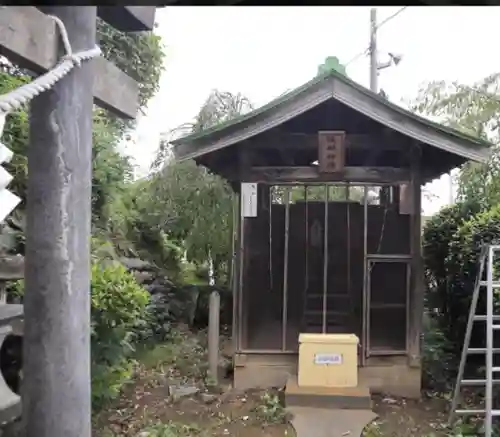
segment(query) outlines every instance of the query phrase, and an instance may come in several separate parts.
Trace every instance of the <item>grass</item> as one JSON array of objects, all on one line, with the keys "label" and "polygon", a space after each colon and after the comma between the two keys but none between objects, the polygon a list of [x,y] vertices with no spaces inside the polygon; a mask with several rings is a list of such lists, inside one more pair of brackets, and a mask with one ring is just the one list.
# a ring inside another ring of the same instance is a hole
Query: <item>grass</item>
[{"label": "grass", "polygon": [[160,423],[146,428],[142,433],[150,437],[188,437],[195,436],[200,434],[202,430],[197,424],[186,424],[171,422],[166,423]]},{"label": "grass", "polygon": [[258,418],[265,424],[282,424],[287,423],[289,417],[280,398],[278,393],[269,391],[265,391],[260,397],[260,401],[255,408],[255,412]]}]

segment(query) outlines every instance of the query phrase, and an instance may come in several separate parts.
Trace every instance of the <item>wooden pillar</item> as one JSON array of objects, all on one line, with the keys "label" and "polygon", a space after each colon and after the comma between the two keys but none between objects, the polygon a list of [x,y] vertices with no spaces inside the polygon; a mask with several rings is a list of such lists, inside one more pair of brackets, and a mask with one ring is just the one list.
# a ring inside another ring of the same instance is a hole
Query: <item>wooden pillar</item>
[{"label": "wooden pillar", "polygon": [[400,211],[401,190],[401,185],[395,185],[391,187],[392,189],[392,203],[395,211]]},{"label": "wooden pillar", "polygon": [[421,355],[421,338],[423,321],[424,299],[425,288],[424,281],[423,261],[421,249],[421,183],[420,148],[414,144],[411,155],[411,179],[409,188],[411,201],[410,222],[411,273],[410,282],[409,316],[408,343],[408,356],[410,366],[419,366]]},{"label": "wooden pillar", "polygon": [[268,234],[263,225],[268,223],[263,220],[263,215],[267,213],[267,209],[269,204],[269,194],[270,192],[268,184],[257,184],[257,217],[242,217],[240,206],[241,233],[241,238],[242,246],[240,249],[242,273],[240,277],[242,281],[240,299],[241,303],[239,315],[240,315],[241,349],[248,349],[248,337],[250,329],[249,323],[252,322],[250,312],[255,311],[254,304],[251,298],[253,284],[255,283],[251,267],[257,263],[266,262],[262,259],[256,259],[253,252],[256,247],[262,247],[263,240],[268,238]]},{"label": "wooden pillar", "polygon": [[236,196],[235,196],[234,191],[231,197],[232,206],[231,225],[231,248],[230,259],[228,260],[229,266],[228,272],[229,276],[228,281],[228,285],[230,290],[234,289],[235,274],[236,260],[236,255],[237,229],[237,213],[238,205]]},{"label": "wooden pillar", "polygon": [[242,237],[241,212],[241,188],[238,184],[237,190],[236,201],[235,227],[236,231],[235,240],[236,238],[235,247],[235,263],[234,272],[235,276],[233,282],[233,317],[232,321],[233,325],[232,327],[233,339],[232,338],[233,345],[234,352],[241,350],[241,345],[240,336],[241,330],[240,309],[242,304],[241,300],[242,288]]},{"label": "wooden pillar", "polygon": [[248,264],[249,262],[248,249],[249,229],[248,222],[252,218],[243,217],[243,201],[241,185],[242,180],[241,175],[245,174],[252,165],[252,161],[253,157],[251,152],[252,151],[240,146],[238,152],[238,165],[240,180],[239,207],[238,216],[239,214],[239,263],[239,298],[238,313],[239,339],[238,350],[246,349],[248,341],[247,337],[248,333],[248,296],[246,291],[248,284]]},{"label": "wooden pillar", "polygon": [[[28,155],[26,270],[24,361],[23,410],[27,437],[91,437],[90,334],[90,262],[91,174],[93,87],[93,66],[90,61],[73,70],[51,89],[44,92],[32,101],[30,127],[30,144]],[[96,6],[63,6],[50,8],[48,12],[60,18],[66,27],[73,51],[87,50],[95,46],[96,28]],[[59,46],[59,55],[65,52]]]},{"label": "wooden pillar", "polygon": [[238,251],[238,244],[239,236],[238,238],[239,209],[239,205],[237,192],[238,188],[235,183],[230,183],[233,190],[232,201],[232,225],[231,230],[232,248],[230,264],[230,279],[229,286],[232,293],[232,315],[231,320],[232,336],[231,340],[232,344],[232,350],[237,351],[237,325],[238,285],[238,258],[239,260]]}]

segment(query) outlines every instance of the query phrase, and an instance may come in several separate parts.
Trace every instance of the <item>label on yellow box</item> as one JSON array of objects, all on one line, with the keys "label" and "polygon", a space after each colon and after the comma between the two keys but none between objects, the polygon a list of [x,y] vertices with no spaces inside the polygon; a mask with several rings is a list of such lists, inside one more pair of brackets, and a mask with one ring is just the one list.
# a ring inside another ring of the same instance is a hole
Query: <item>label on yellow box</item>
[{"label": "label on yellow box", "polygon": [[343,358],[341,354],[329,353],[316,353],[314,356],[314,364],[319,365],[342,365],[343,361]]}]

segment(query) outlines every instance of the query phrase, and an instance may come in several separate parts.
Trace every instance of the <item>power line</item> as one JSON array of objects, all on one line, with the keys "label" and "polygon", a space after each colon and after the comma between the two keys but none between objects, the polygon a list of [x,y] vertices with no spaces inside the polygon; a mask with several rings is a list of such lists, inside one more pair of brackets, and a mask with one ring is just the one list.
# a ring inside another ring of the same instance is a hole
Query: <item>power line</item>
[{"label": "power line", "polygon": [[[394,18],[404,11],[409,6],[405,6],[401,8],[396,12],[388,17],[376,26],[376,30],[379,30],[381,27]],[[364,50],[356,55],[350,60],[346,63],[346,67],[360,58],[364,56],[369,52],[370,48],[369,47]]]},{"label": "power line", "polygon": [[369,52],[369,48],[366,48],[364,51],[359,53],[355,56],[349,61],[345,64],[346,67],[357,60],[363,56],[364,56]]},{"label": "power line", "polygon": [[378,24],[376,27],[377,31],[379,29],[385,24],[397,16],[405,10],[409,6],[405,6],[401,8],[396,12]]}]

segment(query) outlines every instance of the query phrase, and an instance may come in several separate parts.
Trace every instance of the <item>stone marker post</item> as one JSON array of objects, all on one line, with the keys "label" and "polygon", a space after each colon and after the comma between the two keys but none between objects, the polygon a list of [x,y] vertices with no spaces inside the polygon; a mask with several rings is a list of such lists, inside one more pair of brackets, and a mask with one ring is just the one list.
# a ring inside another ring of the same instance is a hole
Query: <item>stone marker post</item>
[{"label": "stone marker post", "polygon": [[211,293],[209,301],[209,315],[208,338],[208,351],[209,371],[212,378],[218,383],[219,346],[220,326],[220,294],[216,291]]}]

